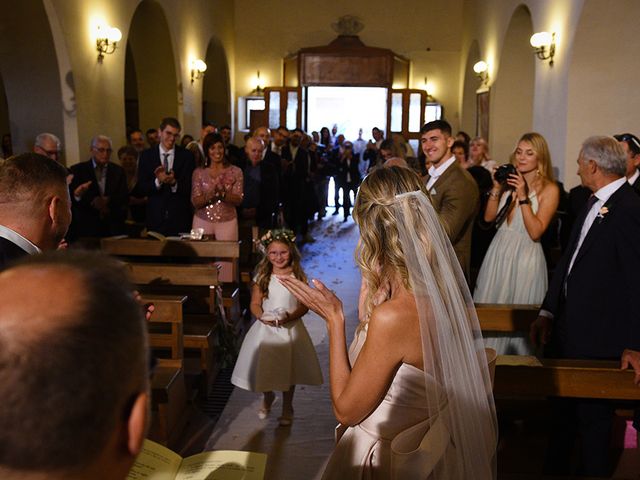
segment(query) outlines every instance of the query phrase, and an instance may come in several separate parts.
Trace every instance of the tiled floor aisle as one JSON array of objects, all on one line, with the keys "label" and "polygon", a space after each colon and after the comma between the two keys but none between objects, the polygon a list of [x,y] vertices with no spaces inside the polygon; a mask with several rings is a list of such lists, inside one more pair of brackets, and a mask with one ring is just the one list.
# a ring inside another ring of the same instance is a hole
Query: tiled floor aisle
[{"label": "tiled floor aisle", "polygon": [[[298,386],[294,399],[295,418],[292,427],[279,427],[277,420],[282,405],[280,397],[275,404],[270,417],[265,420],[258,420],[257,413],[262,395],[235,388],[206,446],[206,450],[245,450],[262,452],[268,454],[266,480],[311,479],[318,478],[334,445],[333,433],[336,422],[331,407],[328,380],[328,345],[324,321],[314,314],[308,314],[305,318],[305,324],[316,348],[325,379],[324,385],[317,387]],[[311,232],[317,241],[302,248],[303,266],[309,278],[317,278],[323,281],[339,295],[344,304],[347,321],[347,338],[351,340],[357,321],[357,303],[360,284],[360,275],[353,259],[353,254],[358,236],[358,230],[352,219],[343,224],[341,216],[330,216],[315,225]]]}]

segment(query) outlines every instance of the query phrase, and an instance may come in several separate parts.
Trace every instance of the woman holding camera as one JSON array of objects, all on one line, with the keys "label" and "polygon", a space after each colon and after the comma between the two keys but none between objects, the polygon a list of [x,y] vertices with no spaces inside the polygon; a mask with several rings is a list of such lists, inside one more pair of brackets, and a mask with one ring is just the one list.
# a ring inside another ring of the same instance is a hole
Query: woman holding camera
[{"label": "woman holding camera", "polygon": [[[511,163],[494,170],[493,187],[489,193],[484,215],[485,222],[495,222],[498,229],[481,266],[474,295],[474,303],[513,304],[541,304],[548,286],[546,264],[540,240],[555,214],[559,201],[559,189],[553,177],[550,155],[546,140],[539,133],[526,133],[521,137],[511,158]],[[506,171],[512,164],[516,168]]]}]

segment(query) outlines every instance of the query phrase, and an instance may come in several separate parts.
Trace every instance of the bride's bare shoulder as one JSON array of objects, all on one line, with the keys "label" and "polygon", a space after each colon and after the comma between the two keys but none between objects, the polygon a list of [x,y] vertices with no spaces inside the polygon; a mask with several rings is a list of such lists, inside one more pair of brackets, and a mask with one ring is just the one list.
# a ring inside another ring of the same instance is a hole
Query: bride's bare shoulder
[{"label": "bride's bare shoulder", "polygon": [[370,324],[372,323],[376,326],[383,328],[388,327],[397,327],[399,323],[406,325],[410,323],[417,323],[418,319],[416,304],[413,295],[407,293],[389,299],[374,308],[371,315]]}]

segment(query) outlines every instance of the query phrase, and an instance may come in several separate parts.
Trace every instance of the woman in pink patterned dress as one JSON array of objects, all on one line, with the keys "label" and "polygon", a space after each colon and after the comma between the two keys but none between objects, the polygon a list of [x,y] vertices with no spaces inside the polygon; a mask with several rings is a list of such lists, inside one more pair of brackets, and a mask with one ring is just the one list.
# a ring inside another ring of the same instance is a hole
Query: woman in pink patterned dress
[{"label": "woman in pink patterned dress", "polygon": [[[192,192],[191,199],[195,209],[192,228],[202,228],[205,234],[213,236],[215,240],[224,241],[238,241],[238,225],[236,213],[236,207],[242,202],[243,194],[243,175],[241,169],[231,164],[225,154],[225,146],[222,137],[216,133],[210,133],[204,138],[203,147],[205,154],[205,161],[203,167],[195,169],[192,179]],[[223,282],[232,282],[232,266],[230,262],[220,262],[221,267],[219,279]]]}]

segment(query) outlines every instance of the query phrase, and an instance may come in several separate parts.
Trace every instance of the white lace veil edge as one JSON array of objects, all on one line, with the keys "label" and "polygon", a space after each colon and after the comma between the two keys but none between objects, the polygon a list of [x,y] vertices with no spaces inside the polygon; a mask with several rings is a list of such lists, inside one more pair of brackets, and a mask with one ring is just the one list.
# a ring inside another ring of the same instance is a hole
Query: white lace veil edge
[{"label": "white lace veil edge", "polygon": [[430,201],[424,193],[417,191],[396,196],[393,208],[411,285],[417,303],[422,343],[427,401],[430,418],[442,418],[446,429],[438,429],[441,441],[450,446],[432,473],[434,479],[496,479],[497,421],[490,377],[481,333],[471,294],[452,246]]}]

